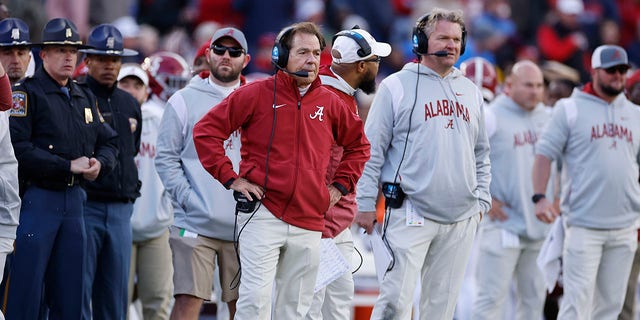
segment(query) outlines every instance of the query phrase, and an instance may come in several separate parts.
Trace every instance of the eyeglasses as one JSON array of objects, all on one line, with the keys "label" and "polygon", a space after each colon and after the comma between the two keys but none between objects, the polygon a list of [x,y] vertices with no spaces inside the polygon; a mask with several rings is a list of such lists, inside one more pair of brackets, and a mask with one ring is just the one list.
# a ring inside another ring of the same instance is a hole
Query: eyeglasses
[{"label": "eyeglasses", "polygon": [[371,62],[380,63],[381,61],[381,57],[379,56],[377,56],[366,60],[362,60],[360,61],[367,62]]},{"label": "eyeglasses", "polygon": [[629,67],[625,65],[617,65],[619,66],[608,67],[610,68],[605,68],[604,71],[608,74],[612,75],[616,73],[617,72],[623,75],[629,70]]},{"label": "eyeglasses", "polygon": [[226,51],[228,51],[230,56],[234,58],[239,57],[244,53],[244,49],[235,47],[230,47],[218,45],[214,45],[210,47],[216,55],[223,56]]}]

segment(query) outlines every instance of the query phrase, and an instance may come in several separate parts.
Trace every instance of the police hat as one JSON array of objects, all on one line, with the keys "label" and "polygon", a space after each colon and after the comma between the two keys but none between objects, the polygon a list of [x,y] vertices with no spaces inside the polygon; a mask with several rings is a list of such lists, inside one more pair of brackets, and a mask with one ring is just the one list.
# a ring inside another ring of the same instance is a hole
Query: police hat
[{"label": "police hat", "polygon": [[63,18],[55,18],[48,21],[42,32],[42,41],[39,45],[43,46],[50,45],[61,45],[74,46],[80,48],[89,48],[89,46],[83,45],[76,27],[70,20]]},{"label": "police hat", "polygon": [[29,46],[31,45],[28,25],[23,21],[19,19],[15,18],[7,18],[0,21],[0,47],[23,46]]},{"label": "police hat", "polygon": [[79,51],[89,54],[116,56],[134,56],[138,55],[138,51],[123,48],[123,38],[121,33],[117,28],[110,24],[102,24],[97,26],[91,31],[87,44],[93,48],[89,49],[84,49]]}]

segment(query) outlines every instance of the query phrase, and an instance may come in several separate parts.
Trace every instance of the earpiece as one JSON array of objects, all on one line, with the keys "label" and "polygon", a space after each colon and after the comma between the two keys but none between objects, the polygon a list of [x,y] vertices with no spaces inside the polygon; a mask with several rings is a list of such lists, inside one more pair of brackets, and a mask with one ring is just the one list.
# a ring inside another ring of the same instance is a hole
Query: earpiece
[{"label": "earpiece", "polygon": [[293,29],[292,25],[282,30],[276,38],[274,45],[272,49],[271,58],[273,65],[280,69],[285,69],[287,65],[288,61],[289,54],[289,50],[284,43]]},{"label": "earpiece", "polygon": [[[360,49],[358,49],[357,54],[360,57],[365,57],[370,55],[372,51],[371,47],[364,37],[360,34],[356,32],[349,30],[343,30],[334,35],[332,39],[332,44],[334,43],[337,37],[342,36],[348,37],[352,39],[359,45]],[[352,29],[359,29],[359,26],[355,25]]]},{"label": "earpiece", "polygon": [[[429,54],[428,49],[428,38],[424,30],[427,23],[430,18],[430,14],[425,14],[417,20],[412,33],[412,38],[413,52],[418,55],[422,55]],[[464,54],[466,46],[466,38],[467,34],[466,29],[464,25],[462,25],[462,33],[460,55]]]}]

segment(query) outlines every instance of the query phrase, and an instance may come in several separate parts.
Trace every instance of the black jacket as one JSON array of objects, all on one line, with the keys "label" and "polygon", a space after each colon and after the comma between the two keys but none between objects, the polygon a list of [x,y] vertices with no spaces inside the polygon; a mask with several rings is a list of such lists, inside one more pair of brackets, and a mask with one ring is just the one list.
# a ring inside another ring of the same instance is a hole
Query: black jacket
[{"label": "black jacket", "polygon": [[[70,171],[70,161],[83,156],[97,158],[101,164],[101,174],[108,173],[115,165],[117,155],[116,134],[110,127],[102,122],[97,109],[95,95],[71,81],[67,84],[70,94],[70,99],[62,92],[59,85],[41,66],[33,76],[14,85],[12,89],[14,105],[10,112],[10,121],[11,139],[19,165],[19,172],[22,190],[30,183],[43,182],[64,187],[72,175]],[[76,182],[82,177],[78,176]]]},{"label": "black jacket", "polygon": [[103,118],[118,134],[117,145],[119,152],[116,165],[111,172],[100,175],[96,181],[86,183],[85,188],[89,200],[107,202],[121,201],[126,202],[133,201],[140,196],[140,183],[134,157],[139,152],[142,120],[140,107],[137,101],[128,93],[118,88],[115,84],[111,87],[104,86],[91,77],[87,75],[86,82],[82,84],[90,89],[97,98],[98,102],[98,107]]}]

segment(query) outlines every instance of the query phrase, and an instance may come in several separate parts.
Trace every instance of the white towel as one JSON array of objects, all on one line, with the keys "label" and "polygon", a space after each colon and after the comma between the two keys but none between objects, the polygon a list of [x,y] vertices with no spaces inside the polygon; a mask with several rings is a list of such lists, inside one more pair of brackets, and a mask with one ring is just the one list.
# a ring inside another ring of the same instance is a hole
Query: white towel
[{"label": "white towel", "polygon": [[537,259],[537,265],[544,275],[544,279],[548,292],[552,292],[561,273],[561,261],[564,239],[564,229],[561,215],[555,221],[542,246]]}]

